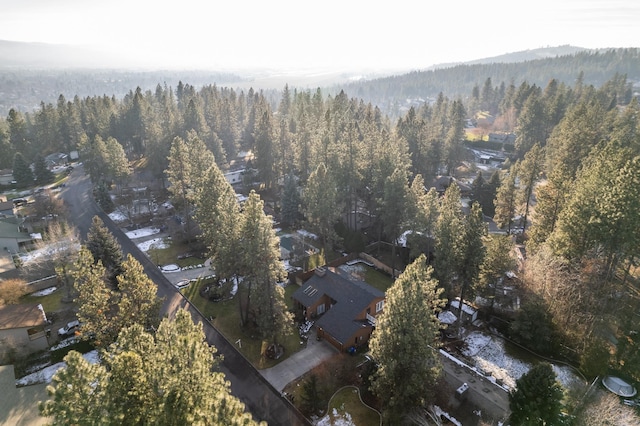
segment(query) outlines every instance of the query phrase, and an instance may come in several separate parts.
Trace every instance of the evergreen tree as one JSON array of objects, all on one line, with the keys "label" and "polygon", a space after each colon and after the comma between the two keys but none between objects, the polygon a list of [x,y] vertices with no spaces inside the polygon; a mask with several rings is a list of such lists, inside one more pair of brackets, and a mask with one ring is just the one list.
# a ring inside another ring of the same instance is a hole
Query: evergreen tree
[{"label": "evergreen tree", "polygon": [[407,236],[407,244],[410,248],[410,256],[415,259],[421,254],[425,254],[428,260],[432,253],[436,222],[438,215],[439,205],[438,194],[433,187],[425,194],[424,182],[421,175],[416,175],[412,183],[408,196],[408,203],[406,215],[408,221],[407,228],[412,231]]},{"label": "evergreen tree", "polygon": [[503,176],[494,201],[495,209],[494,221],[499,228],[506,229],[508,234],[511,234],[514,222],[514,217],[517,210],[517,192],[516,181],[519,161],[510,168],[508,173]]},{"label": "evergreen tree", "polygon": [[82,247],[75,262],[72,274],[77,295],[74,301],[78,307],[77,317],[82,324],[80,331],[81,335],[84,339],[92,339],[98,347],[104,347],[115,339],[118,331],[114,326],[112,319],[115,309],[112,305],[115,296],[112,290],[105,284],[106,272],[100,260],[95,261],[92,254],[86,247]]},{"label": "evergreen tree", "polygon": [[531,204],[535,185],[540,178],[540,176],[543,170],[544,151],[539,144],[535,144],[525,155],[518,169],[518,176],[520,184],[518,188],[521,200],[520,204],[525,204],[522,225],[524,230],[526,230],[528,220],[530,204]]},{"label": "evergreen tree", "polygon": [[282,224],[285,226],[290,226],[295,224],[298,222],[300,215],[300,207],[301,199],[298,189],[296,176],[290,173],[285,176],[281,198],[282,220]]},{"label": "evergreen tree", "polygon": [[240,234],[243,240],[240,244],[241,253],[241,273],[243,277],[242,285],[246,287],[245,312],[242,318],[242,323],[247,325],[250,313],[262,338],[271,343],[277,343],[278,336],[290,334],[293,318],[287,310],[284,298],[284,289],[277,283],[285,278],[285,273],[282,263],[279,259],[279,241],[273,229],[271,218],[264,214],[263,202],[257,193],[252,190],[244,206],[240,228]]},{"label": "evergreen tree", "polygon": [[446,289],[448,297],[454,297],[452,291],[452,281],[458,269],[460,256],[461,245],[459,241],[463,233],[464,225],[460,201],[460,191],[458,185],[450,185],[445,192],[444,197],[441,202],[439,214],[436,224],[435,233],[435,249],[434,270],[441,286]]},{"label": "evergreen tree", "polygon": [[383,197],[380,203],[381,207],[381,214],[385,233],[392,245],[391,262],[391,266],[393,273],[393,278],[395,278],[395,269],[397,240],[402,232],[402,227],[404,224],[406,211],[408,186],[406,173],[401,169],[396,168],[391,176],[387,177],[385,181]]},{"label": "evergreen tree", "polygon": [[34,181],[34,176],[32,171],[27,162],[21,153],[17,152],[14,156],[13,165],[13,176],[16,182],[17,188],[26,188],[33,185]]},{"label": "evergreen tree", "polygon": [[[484,222],[482,212],[479,204],[474,202],[471,207],[471,211],[464,219],[462,233],[458,242],[461,246],[459,250],[460,256],[457,260],[458,265],[458,277],[460,284],[460,301],[463,303],[468,292],[474,293],[474,287],[477,281],[484,258],[485,254],[485,249],[483,239],[487,233],[486,225]],[[461,331],[463,309],[459,309],[458,327]]]},{"label": "evergreen tree", "polygon": [[124,262],[124,258],[121,247],[115,238],[105,226],[103,221],[97,216],[93,216],[92,225],[87,233],[86,247],[92,254],[95,262],[101,261],[106,270],[112,284],[117,284],[116,277],[123,272],[122,263]]},{"label": "evergreen tree", "polygon": [[442,368],[439,354],[436,349],[440,325],[435,314],[443,305],[437,281],[432,278],[432,268],[426,265],[426,257],[422,255],[411,263],[388,290],[384,309],[378,320],[370,342],[371,355],[378,365],[372,381],[372,390],[385,405],[384,416],[390,424],[399,424],[402,416],[414,409],[422,406],[428,401],[441,374]]},{"label": "evergreen tree", "polygon": [[78,319],[83,323],[82,334],[89,338],[93,338],[98,346],[105,347],[116,339],[121,330],[134,324],[139,324],[147,328],[156,326],[158,322],[158,315],[162,301],[157,296],[157,286],[148,278],[139,262],[129,255],[122,265],[122,274],[117,276],[118,284],[118,290],[111,290],[106,283],[105,270],[101,261],[95,262],[91,253],[87,248],[82,248],[74,269],[75,287],[78,293],[75,300],[79,307]]},{"label": "evergreen tree", "polygon": [[341,213],[338,200],[338,192],[334,180],[324,164],[320,164],[314,172],[309,177],[303,196],[303,211],[306,219],[313,231],[317,232],[322,240],[325,250],[329,250],[337,238],[334,228],[335,223],[339,220]]},{"label": "evergreen tree", "polygon": [[163,319],[155,335],[148,333],[140,324],[124,329],[114,344],[109,347],[102,357],[99,364],[91,364],[75,351],[71,351],[65,358],[68,365],[57,372],[47,390],[50,398],[40,404],[41,415],[52,418],[53,424],[93,424],[116,425],[126,424],[187,425],[214,425],[247,426],[256,424],[241,402],[232,395],[223,373],[216,371],[215,348],[210,347],[206,341],[201,325],[194,324],[189,313],[179,309],[174,320]]},{"label": "evergreen tree", "polygon": [[134,324],[140,324],[147,328],[157,325],[159,312],[162,302],[157,296],[157,287],[153,281],[147,276],[141,264],[130,254],[122,264],[122,273],[117,276],[119,290],[117,304],[117,315],[114,319],[114,323],[119,330]]},{"label": "evergreen tree", "polygon": [[42,185],[52,182],[54,178],[54,174],[49,170],[43,157],[39,154],[35,156],[34,165],[34,170],[35,180],[37,184]]},{"label": "evergreen tree", "polygon": [[322,410],[320,394],[318,388],[318,379],[316,374],[311,374],[307,380],[303,383],[301,397],[301,409],[309,416],[315,416]]},{"label": "evergreen tree", "polygon": [[234,191],[217,165],[213,165],[207,172],[202,186],[197,189],[195,196],[196,213],[195,218],[199,225],[202,233],[201,237],[208,249],[208,255],[212,260],[212,264],[219,279],[229,280],[237,274],[239,266],[237,260],[241,254],[239,233],[241,217],[240,208]]},{"label": "evergreen tree", "polygon": [[480,268],[479,279],[480,287],[484,296],[491,298],[492,306],[495,298],[497,285],[500,278],[507,272],[513,270],[516,266],[515,260],[511,254],[514,244],[511,237],[506,235],[497,235],[493,234],[487,240],[485,245],[486,249],[485,256]]},{"label": "evergreen tree", "polygon": [[557,381],[551,365],[547,363],[538,363],[529,372],[516,381],[516,389],[510,393],[509,397],[511,413],[510,420],[512,424],[527,426],[560,425],[564,424],[562,412],[563,408],[562,402],[563,394],[563,389]]}]

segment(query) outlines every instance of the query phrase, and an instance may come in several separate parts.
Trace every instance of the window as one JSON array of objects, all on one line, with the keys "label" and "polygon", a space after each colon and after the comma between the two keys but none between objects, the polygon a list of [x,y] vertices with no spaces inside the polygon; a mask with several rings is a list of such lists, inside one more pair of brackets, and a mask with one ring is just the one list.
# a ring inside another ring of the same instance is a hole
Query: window
[{"label": "window", "polygon": [[383,309],[384,305],[384,300],[383,300],[376,303],[376,313],[380,312]]}]

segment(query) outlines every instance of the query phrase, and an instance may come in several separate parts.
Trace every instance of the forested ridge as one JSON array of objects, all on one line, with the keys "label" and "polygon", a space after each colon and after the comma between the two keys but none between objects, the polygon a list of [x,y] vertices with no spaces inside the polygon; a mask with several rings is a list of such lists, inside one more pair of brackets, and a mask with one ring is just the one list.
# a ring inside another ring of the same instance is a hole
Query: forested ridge
[{"label": "forested ridge", "polygon": [[[241,228],[221,221],[238,214],[234,198],[220,176],[241,151],[254,152],[247,183],[278,202],[283,226],[301,222],[318,234],[327,252],[332,250],[359,251],[365,242],[386,241],[395,249],[401,235],[410,230],[408,260],[430,261],[434,271],[410,268],[416,275],[433,277],[445,298],[496,297],[496,284],[514,265],[506,261],[513,246],[510,236],[486,235],[484,219],[491,218],[506,234],[516,233],[526,252],[518,285],[522,295],[522,307],[514,313],[490,309],[509,324],[504,330],[511,338],[540,353],[569,360],[593,377],[611,369],[636,380],[640,379],[640,337],[637,333],[637,259],[640,252],[640,107],[632,84],[639,53],[633,48],[565,58],[566,75],[547,70],[555,60],[509,65],[511,72],[467,83],[461,73],[451,94],[441,90],[432,102],[418,103],[394,120],[375,104],[341,91],[333,96],[318,90],[297,90],[285,86],[276,100],[250,88],[247,92],[210,84],[199,88],[181,81],[175,88],[159,83],[154,90],[132,89],[121,99],[114,96],[60,97],[56,103],[42,103],[38,110],[26,113],[13,109],[0,122],[0,168],[21,168],[48,153],[78,150],[95,184],[127,186],[134,172],[145,171],[163,183],[168,176],[173,200],[189,222],[189,215],[202,226],[208,248],[230,277],[237,272],[229,263],[231,246],[217,244],[271,225],[261,214],[262,204],[256,193],[251,193]],[[467,126],[483,117],[484,132],[514,132],[514,149],[498,148],[509,159],[490,177],[477,172],[469,145],[483,150],[483,141],[471,141]],[[472,179],[469,209],[462,211],[459,186],[450,184],[443,195],[430,188],[435,178],[442,176]],[[255,272],[246,258],[247,275],[255,274],[255,283],[270,283],[281,271]],[[358,232],[357,214],[364,214],[372,220],[367,235]],[[265,231],[260,245],[271,248],[274,238]],[[28,187],[34,179],[16,175],[17,185]],[[273,307],[282,318],[270,325],[288,322],[278,305]],[[416,88],[420,73],[406,76]],[[544,83],[529,81],[526,76],[536,73]],[[572,69],[579,56],[583,70]],[[476,69],[490,70],[493,65],[478,65]]]},{"label": "forested ridge", "polygon": [[640,82],[640,50],[636,48],[623,49],[604,49],[592,51],[586,51],[556,57],[508,63],[499,62],[476,64],[464,64],[423,71],[414,71],[407,74],[399,75],[367,81],[353,82],[342,87],[352,95],[375,104],[385,111],[395,112],[404,105],[405,99],[433,99],[441,92],[450,97],[467,97],[476,85],[481,85],[488,78],[495,82],[518,85],[524,81],[544,87],[551,79],[572,86],[579,78],[586,84],[601,86],[615,74],[626,75],[630,82]]}]

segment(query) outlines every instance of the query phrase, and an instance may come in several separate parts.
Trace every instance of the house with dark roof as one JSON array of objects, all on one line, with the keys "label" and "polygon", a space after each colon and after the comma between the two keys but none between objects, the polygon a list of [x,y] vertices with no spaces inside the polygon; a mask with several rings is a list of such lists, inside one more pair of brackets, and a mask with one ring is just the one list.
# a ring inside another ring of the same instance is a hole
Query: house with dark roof
[{"label": "house with dark roof", "polygon": [[27,354],[46,349],[48,348],[48,341],[46,335],[47,318],[41,304],[34,304],[32,305],[7,305],[0,308],[0,360],[12,354]]},{"label": "house with dark roof", "polygon": [[315,321],[318,338],[323,338],[341,351],[345,351],[353,347],[357,347],[366,343],[370,337],[376,324],[377,317],[384,309],[385,293],[362,281],[358,281],[342,275],[334,269],[323,267],[316,268],[315,272],[292,296],[298,308],[305,319]]}]

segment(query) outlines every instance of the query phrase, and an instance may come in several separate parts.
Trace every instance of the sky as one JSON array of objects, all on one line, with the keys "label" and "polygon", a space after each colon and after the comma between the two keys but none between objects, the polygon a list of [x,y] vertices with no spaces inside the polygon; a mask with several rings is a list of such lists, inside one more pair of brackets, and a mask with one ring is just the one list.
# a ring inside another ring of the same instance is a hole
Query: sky
[{"label": "sky", "polygon": [[640,47],[637,35],[640,28],[640,0],[547,0],[525,1],[503,0],[442,0],[435,2],[408,0],[326,0],[320,1],[284,0],[174,0],[0,0],[0,40],[100,46],[142,66],[229,68],[342,69],[423,69],[435,64],[461,62],[541,47],[570,45],[587,48]]}]

